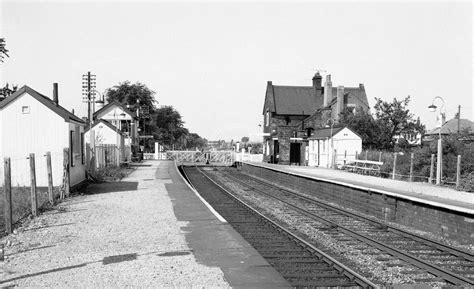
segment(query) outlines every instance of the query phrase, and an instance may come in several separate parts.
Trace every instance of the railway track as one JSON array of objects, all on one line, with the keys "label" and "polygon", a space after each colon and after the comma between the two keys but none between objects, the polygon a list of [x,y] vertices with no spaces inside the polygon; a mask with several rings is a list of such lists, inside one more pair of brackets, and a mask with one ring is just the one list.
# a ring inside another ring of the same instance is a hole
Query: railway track
[{"label": "railway track", "polygon": [[180,167],[183,173],[192,186],[200,192],[201,196],[240,233],[291,285],[295,287],[359,287],[370,288],[377,286],[373,283],[286,229],[266,217],[248,205],[235,195],[218,184],[195,167]]},{"label": "railway track", "polygon": [[[395,258],[420,269],[416,272],[426,272],[433,276],[417,280],[421,282],[445,282],[449,284],[460,286],[474,286],[474,255],[470,252],[461,250],[399,229],[366,217],[317,200],[306,194],[282,187],[268,181],[244,174],[236,170],[222,169],[218,171],[229,182],[237,183],[246,189],[243,190],[254,192],[277,201],[284,205],[293,215],[295,211],[306,219],[314,221],[313,225],[331,235],[340,242],[346,243],[350,246],[360,246],[361,243],[377,249],[380,255],[389,254],[390,258],[380,258],[380,261],[393,262]],[[397,266],[404,266],[402,263]]]}]

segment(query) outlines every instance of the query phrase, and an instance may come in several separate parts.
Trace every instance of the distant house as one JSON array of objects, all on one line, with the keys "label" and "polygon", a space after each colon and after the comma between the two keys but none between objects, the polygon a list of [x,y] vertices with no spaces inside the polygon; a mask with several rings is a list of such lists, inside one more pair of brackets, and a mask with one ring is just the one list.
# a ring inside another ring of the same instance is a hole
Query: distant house
[{"label": "distant house", "polygon": [[441,128],[436,128],[435,128],[424,134],[422,139],[423,143],[430,142],[438,139],[439,135],[441,129],[441,133],[442,137],[444,137],[461,132],[467,132],[471,136],[469,139],[474,141],[474,122],[467,119],[461,119],[453,118],[443,124]]},{"label": "distant house", "polygon": [[322,84],[322,76],[317,72],[312,79],[313,86],[286,86],[274,85],[271,81],[267,81],[267,86],[263,110],[264,123],[263,127],[264,139],[264,161],[269,162],[287,164],[302,164],[308,161],[306,152],[308,139],[314,131],[325,128],[328,119],[332,119],[333,124],[337,122],[342,111],[347,108],[355,113],[357,108],[368,111],[369,107],[364,85],[360,84],[356,87],[332,87],[331,76],[327,74],[324,88]]},{"label": "distant house", "polygon": [[316,130],[308,139],[308,150],[307,154],[308,166],[316,166],[329,167],[333,166],[334,154],[338,157],[336,158],[337,164],[342,164],[344,157],[346,160],[355,159],[356,152],[361,152],[362,148],[362,140],[360,136],[347,127],[333,127],[333,129],[327,128]]},{"label": "distant house", "polygon": [[84,121],[59,105],[57,84],[55,84],[53,92],[53,100],[25,85],[0,103],[0,156],[12,158],[12,175],[16,174],[16,179],[12,179],[13,185],[21,185],[30,186],[29,170],[26,159],[30,153],[35,153],[37,186],[47,186],[47,174],[44,154],[51,151],[52,161],[53,184],[57,186],[61,185],[63,177],[63,148],[69,148],[68,160],[70,165],[70,181],[71,187],[85,181],[84,130]]}]

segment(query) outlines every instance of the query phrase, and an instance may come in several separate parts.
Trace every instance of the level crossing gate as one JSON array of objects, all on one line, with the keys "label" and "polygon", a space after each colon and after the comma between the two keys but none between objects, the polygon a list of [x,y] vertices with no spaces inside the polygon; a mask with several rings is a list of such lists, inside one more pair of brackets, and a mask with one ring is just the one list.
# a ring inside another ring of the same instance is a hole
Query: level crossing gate
[{"label": "level crossing gate", "polygon": [[196,151],[166,151],[166,158],[169,160],[174,160],[180,163],[201,163],[205,164],[208,162],[211,164],[217,164],[232,165],[235,160],[235,156],[233,151],[210,151],[206,152]]}]

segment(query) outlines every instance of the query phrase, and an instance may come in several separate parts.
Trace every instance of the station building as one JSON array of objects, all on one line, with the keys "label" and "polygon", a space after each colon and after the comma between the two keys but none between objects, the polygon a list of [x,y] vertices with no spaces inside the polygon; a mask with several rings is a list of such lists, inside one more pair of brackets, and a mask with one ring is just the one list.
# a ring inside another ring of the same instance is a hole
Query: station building
[{"label": "station building", "polygon": [[346,87],[342,86],[332,87],[331,75],[327,75],[323,87],[322,78],[318,71],[312,79],[312,86],[289,86],[275,85],[268,80],[263,110],[264,156],[264,162],[287,164],[307,165],[309,160],[309,154],[308,139],[317,131],[331,126],[335,128],[339,127],[339,118],[344,109],[349,108],[354,114],[359,108],[365,111],[370,110],[364,85],[360,84],[356,87]]}]

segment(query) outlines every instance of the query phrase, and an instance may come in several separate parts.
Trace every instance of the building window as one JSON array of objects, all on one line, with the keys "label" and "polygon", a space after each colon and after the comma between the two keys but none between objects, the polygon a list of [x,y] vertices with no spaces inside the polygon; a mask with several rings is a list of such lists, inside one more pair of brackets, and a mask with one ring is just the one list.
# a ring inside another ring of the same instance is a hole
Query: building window
[{"label": "building window", "polygon": [[29,106],[22,106],[22,114],[29,114],[30,113],[30,109]]},{"label": "building window", "polygon": [[265,124],[267,126],[269,126],[269,121],[270,113],[268,109],[267,109],[266,113]]}]

